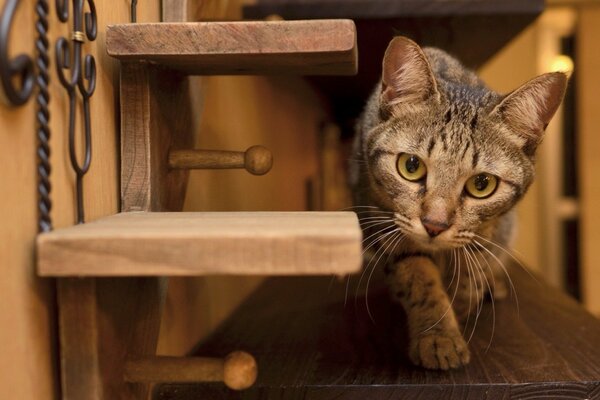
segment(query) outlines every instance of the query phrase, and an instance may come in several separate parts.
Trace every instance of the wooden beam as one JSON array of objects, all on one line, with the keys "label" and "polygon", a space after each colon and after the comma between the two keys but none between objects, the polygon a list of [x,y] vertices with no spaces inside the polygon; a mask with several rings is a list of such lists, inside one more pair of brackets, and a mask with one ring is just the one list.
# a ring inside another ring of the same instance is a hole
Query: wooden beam
[{"label": "wooden beam", "polygon": [[146,61],[195,75],[299,74],[304,75],[354,75],[357,71],[356,29],[352,20],[314,20],[310,21],[258,21],[130,24],[108,26],[106,40],[108,54],[122,61]]},{"label": "wooden beam", "polygon": [[120,214],[85,224],[58,230],[38,236],[38,273],[44,276],[193,276],[212,274],[256,275],[261,274],[292,275],[297,274],[344,274],[356,272],[361,264],[361,233],[356,214],[349,212],[210,212],[148,213],[139,212]]}]

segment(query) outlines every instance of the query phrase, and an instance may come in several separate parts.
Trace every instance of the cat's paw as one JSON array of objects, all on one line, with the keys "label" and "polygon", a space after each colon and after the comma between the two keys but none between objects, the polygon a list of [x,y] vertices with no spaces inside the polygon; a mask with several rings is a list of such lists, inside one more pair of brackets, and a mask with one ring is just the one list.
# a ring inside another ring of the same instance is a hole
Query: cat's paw
[{"label": "cat's paw", "polygon": [[414,364],[430,369],[438,369],[447,370],[451,368],[458,368],[469,363],[470,359],[470,353],[466,342],[460,334],[452,335],[445,335],[441,333],[430,333],[421,335],[411,341],[410,346],[409,357]]}]

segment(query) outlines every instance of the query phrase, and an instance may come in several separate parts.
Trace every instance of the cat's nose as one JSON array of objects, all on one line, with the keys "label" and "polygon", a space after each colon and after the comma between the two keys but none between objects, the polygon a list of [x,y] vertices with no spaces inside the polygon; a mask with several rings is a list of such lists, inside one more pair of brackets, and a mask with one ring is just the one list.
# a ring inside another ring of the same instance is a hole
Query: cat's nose
[{"label": "cat's nose", "polygon": [[428,234],[432,238],[437,236],[449,228],[449,224],[445,222],[436,221],[425,218],[421,218],[421,222]]}]

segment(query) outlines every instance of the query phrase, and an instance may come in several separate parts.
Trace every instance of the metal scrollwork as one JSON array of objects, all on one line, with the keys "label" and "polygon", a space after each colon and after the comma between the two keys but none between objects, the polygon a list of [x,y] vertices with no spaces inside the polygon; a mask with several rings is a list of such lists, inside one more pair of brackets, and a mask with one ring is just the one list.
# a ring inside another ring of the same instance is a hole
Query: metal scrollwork
[{"label": "metal scrollwork", "polygon": [[[88,54],[84,56],[82,64],[82,47],[85,39],[92,41],[96,39],[97,31],[97,20],[95,4],[93,0],[85,0],[89,8],[89,12],[84,13],[84,0],[73,0],[73,29],[71,39],[71,47],[67,38],[61,37],[57,40],[55,50],[57,71],[60,82],[67,92],[69,99],[69,152],[71,165],[76,174],[77,223],[84,223],[83,186],[83,177],[88,172],[91,161],[91,130],[90,99],[94,92],[96,83],[96,68],[94,56]],[[83,163],[79,162],[76,152],[76,112],[77,90],[83,99],[84,121],[84,130],[83,134],[84,156]],[[56,0],[57,13],[61,21],[66,22],[69,16],[68,3],[64,0]],[[70,69],[70,74],[65,73]]]},{"label": "metal scrollwork", "polygon": [[[0,99],[1,97],[7,105],[18,106],[23,105],[29,98],[32,92],[34,85],[34,65],[32,60],[28,55],[20,54],[10,60],[8,52],[9,35],[15,12],[19,4],[19,0],[6,0],[0,18],[0,80],[2,88]],[[15,75],[20,77],[20,87],[15,87],[14,79]]]}]

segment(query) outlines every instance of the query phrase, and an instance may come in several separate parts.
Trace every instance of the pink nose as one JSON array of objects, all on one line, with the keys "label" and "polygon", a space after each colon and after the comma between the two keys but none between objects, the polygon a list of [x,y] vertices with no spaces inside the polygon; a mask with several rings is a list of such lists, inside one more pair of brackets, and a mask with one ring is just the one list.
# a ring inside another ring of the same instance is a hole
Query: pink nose
[{"label": "pink nose", "polygon": [[448,223],[444,222],[430,220],[426,218],[421,219],[422,224],[430,237],[436,237],[444,231],[448,229],[449,227]]}]

